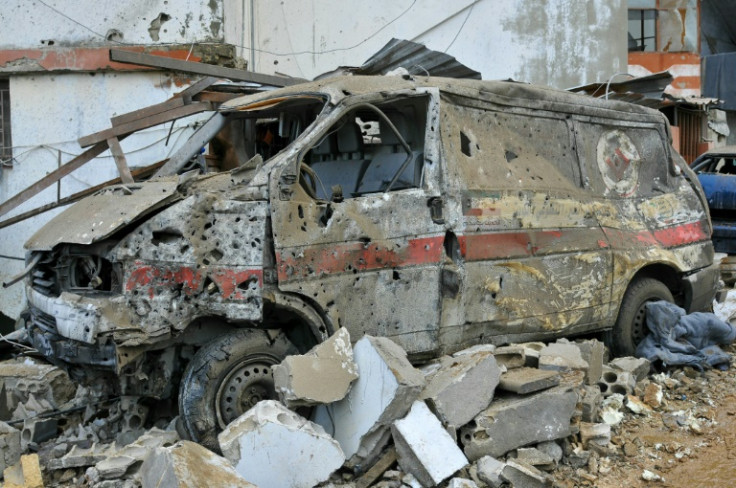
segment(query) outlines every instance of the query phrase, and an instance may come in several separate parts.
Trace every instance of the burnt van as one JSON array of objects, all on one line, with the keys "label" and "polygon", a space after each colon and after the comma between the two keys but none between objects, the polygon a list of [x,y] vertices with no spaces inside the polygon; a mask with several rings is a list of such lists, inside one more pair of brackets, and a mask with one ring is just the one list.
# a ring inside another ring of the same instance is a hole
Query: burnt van
[{"label": "burnt van", "polygon": [[[365,334],[388,337],[405,349],[413,361],[420,362],[479,343],[501,344],[594,333],[604,333],[614,354],[632,354],[645,333],[644,303],[668,299],[691,311],[705,309],[712,301],[719,272],[714,264],[709,218],[702,190],[695,176],[671,146],[668,122],[659,112],[636,105],[603,100],[521,83],[413,77],[355,77],[334,78],[247,96],[226,102],[150,181],[106,188],[55,217],[26,243],[32,270],[26,280],[28,307],[25,326],[32,346],[78,379],[109,384],[118,394],[177,399],[183,426],[190,438],[212,444],[215,433],[261,399],[275,397],[270,368],[289,354],[306,351],[344,326],[355,341]],[[228,171],[205,173],[187,170],[203,148]]]}]

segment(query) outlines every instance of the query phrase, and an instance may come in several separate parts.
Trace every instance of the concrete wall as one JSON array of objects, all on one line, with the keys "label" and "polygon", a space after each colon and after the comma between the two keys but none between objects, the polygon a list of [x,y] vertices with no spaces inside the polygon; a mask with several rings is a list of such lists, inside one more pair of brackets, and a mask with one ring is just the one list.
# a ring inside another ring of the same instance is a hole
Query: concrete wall
[{"label": "concrete wall", "polygon": [[419,2],[380,0],[370,1],[283,0],[277,3],[259,0],[238,0],[225,3],[225,41],[242,47],[239,55],[251,63],[251,69],[268,73],[279,72],[310,79],[339,65],[360,65],[394,36],[423,43],[430,48],[453,55],[461,62],[481,72],[485,79],[514,79],[564,88],[607,79],[613,73],[627,70],[627,4],[621,0],[460,0],[453,2],[426,0]]},{"label": "concrete wall", "polygon": [[99,0],[46,0],[42,3],[23,0],[3,0],[0,10],[0,49],[20,48],[25,49],[60,46],[97,44],[113,41],[135,44],[168,43],[183,43],[213,41],[221,42],[223,37],[222,0],[129,0],[121,1]]}]

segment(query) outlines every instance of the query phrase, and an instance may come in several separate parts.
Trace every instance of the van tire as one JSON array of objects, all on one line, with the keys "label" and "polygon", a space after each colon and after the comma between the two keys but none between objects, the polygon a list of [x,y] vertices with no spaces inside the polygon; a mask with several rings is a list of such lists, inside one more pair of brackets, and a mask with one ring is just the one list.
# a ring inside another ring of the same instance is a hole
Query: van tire
[{"label": "van tire", "polygon": [[662,282],[652,278],[636,278],[629,286],[624,295],[616,322],[612,330],[607,335],[607,341],[613,355],[617,357],[634,356],[637,346],[649,332],[646,323],[646,311],[645,306],[647,302],[662,300],[670,302],[674,301],[672,294],[668,287]]},{"label": "van tire", "polygon": [[286,356],[299,353],[282,332],[273,339],[264,330],[241,329],[215,339],[201,348],[188,364],[182,379],[179,396],[180,429],[185,436],[216,452],[220,452],[217,435],[224,427],[261,400],[277,399],[270,366],[280,363]]}]

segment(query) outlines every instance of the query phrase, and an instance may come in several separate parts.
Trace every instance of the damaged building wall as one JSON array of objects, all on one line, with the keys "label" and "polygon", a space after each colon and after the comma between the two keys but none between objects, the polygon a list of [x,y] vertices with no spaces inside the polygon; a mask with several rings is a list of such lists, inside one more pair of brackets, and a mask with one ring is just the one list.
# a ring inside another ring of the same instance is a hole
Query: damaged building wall
[{"label": "damaged building wall", "polygon": [[[3,160],[0,170],[0,202],[5,201],[83,151],[77,142],[79,137],[110,127],[111,117],[164,101],[188,86],[193,78],[140,70],[128,64],[123,72],[109,62],[108,48],[130,45],[149,47],[169,43],[184,44],[182,59],[187,55],[191,43],[222,42],[222,0],[136,0],[128,2],[91,1],[65,2],[54,0],[34,4],[18,0],[6,0],[0,10],[0,77],[8,80],[10,103],[10,122],[12,137],[12,159]],[[149,165],[167,157],[192,134],[191,125],[202,115],[176,121],[166,144],[171,124],[154,127],[132,135],[121,142],[129,167]],[[108,151],[1,218],[1,221],[119,176],[113,159]],[[24,241],[56,214],[59,210],[47,212],[0,230],[0,282],[6,281],[24,268]],[[22,286],[0,289],[0,313],[16,319],[25,302]],[[197,60],[200,48],[195,46],[191,60]]]},{"label": "damaged building wall", "polygon": [[513,79],[564,88],[607,79],[615,72],[626,70],[626,4],[616,0],[463,0],[450,4],[436,0],[417,3],[381,1],[375,2],[331,2],[288,0],[275,4],[245,0],[225,4],[225,41],[242,47],[239,53],[256,71],[268,73],[280,72],[309,79],[339,66],[359,65],[393,37],[424,43],[429,48],[455,56],[460,62],[481,72],[484,79]]}]

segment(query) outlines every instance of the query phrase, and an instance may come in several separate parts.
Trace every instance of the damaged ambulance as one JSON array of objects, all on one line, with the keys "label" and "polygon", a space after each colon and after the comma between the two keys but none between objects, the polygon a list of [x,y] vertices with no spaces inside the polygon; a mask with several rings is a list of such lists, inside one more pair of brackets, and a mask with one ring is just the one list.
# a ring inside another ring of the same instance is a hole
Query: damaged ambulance
[{"label": "damaged ambulance", "polygon": [[[631,354],[645,333],[644,302],[665,298],[693,311],[710,306],[717,281],[707,207],[698,180],[671,146],[667,120],[655,110],[519,83],[415,77],[336,77],[226,101],[149,182],[109,187],[63,211],[28,240],[27,311],[24,320],[30,343],[51,361],[65,367],[75,379],[107,384],[119,394],[178,399],[182,427],[188,437],[214,447],[216,433],[258,401],[275,396],[270,367],[289,354],[307,350],[344,326],[355,340],[366,334],[392,338],[417,362],[479,343],[507,343],[602,332],[615,354]],[[227,172],[184,171],[204,148]]]}]

